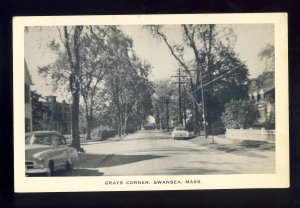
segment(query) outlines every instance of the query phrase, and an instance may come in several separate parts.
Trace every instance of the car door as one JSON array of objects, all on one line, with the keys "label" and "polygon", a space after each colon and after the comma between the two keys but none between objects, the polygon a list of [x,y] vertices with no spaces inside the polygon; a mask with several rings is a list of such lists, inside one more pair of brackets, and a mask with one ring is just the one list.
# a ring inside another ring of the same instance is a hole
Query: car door
[{"label": "car door", "polygon": [[55,154],[54,156],[53,154],[53,158],[56,170],[57,169],[64,168],[68,156],[67,153],[67,147],[65,141],[62,140],[62,136],[58,134],[52,134],[52,141],[53,147]]}]

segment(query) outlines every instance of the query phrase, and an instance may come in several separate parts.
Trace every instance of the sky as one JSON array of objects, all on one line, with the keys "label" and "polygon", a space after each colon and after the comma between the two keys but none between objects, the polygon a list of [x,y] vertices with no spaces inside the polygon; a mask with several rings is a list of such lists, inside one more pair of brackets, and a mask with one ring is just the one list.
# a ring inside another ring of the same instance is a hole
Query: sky
[{"label": "sky", "polygon": [[[152,36],[143,26],[139,25],[129,26],[121,26],[121,28],[127,35],[133,39],[133,47],[139,57],[148,61],[152,66],[152,71],[149,78],[153,81],[155,80],[166,79],[175,74],[178,68],[178,64],[169,51],[166,45],[160,40]],[[248,66],[250,78],[255,78],[263,72],[265,66],[263,61],[260,61],[258,55],[261,50],[268,44],[274,44],[274,26],[271,24],[237,24],[231,25],[237,37],[234,47],[235,51],[241,60],[246,62],[247,67]],[[25,57],[33,82],[32,89],[36,91],[44,96],[57,94],[52,90],[49,80],[40,77],[38,73],[38,67],[42,67],[56,60],[55,57],[47,46],[47,43],[54,38],[57,39],[58,37],[57,27],[50,27],[46,30],[35,29],[25,34]],[[172,43],[182,43],[182,34],[179,25],[169,25],[164,27],[164,33],[168,36]],[[63,98],[58,97],[61,102]]]}]

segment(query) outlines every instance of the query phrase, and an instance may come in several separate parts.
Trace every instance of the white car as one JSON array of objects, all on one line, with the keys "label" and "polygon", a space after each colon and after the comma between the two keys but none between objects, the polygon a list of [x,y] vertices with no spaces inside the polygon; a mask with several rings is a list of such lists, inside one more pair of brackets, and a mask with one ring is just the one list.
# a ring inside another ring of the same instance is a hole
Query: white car
[{"label": "white car", "polygon": [[189,139],[189,132],[185,130],[185,127],[175,127],[174,130],[173,130],[171,135],[174,140],[177,139]]},{"label": "white car", "polygon": [[78,159],[78,154],[77,150],[69,146],[66,141],[63,135],[58,132],[54,131],[38,131],[34,132],[25,134],[25,160],[26,175],[40,174],[44,174],[50,176],[57,170],[61,169],[72,170],[74,161]]}]

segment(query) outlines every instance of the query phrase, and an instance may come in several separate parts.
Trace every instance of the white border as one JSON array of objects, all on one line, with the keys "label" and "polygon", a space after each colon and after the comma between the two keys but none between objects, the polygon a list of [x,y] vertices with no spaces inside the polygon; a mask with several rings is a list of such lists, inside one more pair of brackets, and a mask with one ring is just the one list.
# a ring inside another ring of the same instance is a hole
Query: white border
[{"label": "white border", "polygon": [[[168,190],[207,189],[259,188],[285,188],[289,187],[289,135],[288,80],[288,58],[287,17],[286,13],[254,13],[250,14],[228,14],[158,15],[131,15],[109,16],[65,16],[21,17],[13,17],[13,75],[14,87],[13,91],[14,95],[14,178],[15,192],[48,192],[99,191]],[[124,176],[54,177],[50,178],[38,177],[25,177],[24,130],[24,48],[24,26],[31,26],[75,25],[129,25],[153,24],[248,24],[258,23],[271,23],[275,25],[275,79],[276,127],[276,174],[250,174],[218,175],[159,176]],[[108,180],[115,181],[146,180],[150,182],[154,180],[172,180],[201,180],[202,184],[194,184],[184,185],[180,184],[166,185],[122,185],[108,186],[103,183]]]}]

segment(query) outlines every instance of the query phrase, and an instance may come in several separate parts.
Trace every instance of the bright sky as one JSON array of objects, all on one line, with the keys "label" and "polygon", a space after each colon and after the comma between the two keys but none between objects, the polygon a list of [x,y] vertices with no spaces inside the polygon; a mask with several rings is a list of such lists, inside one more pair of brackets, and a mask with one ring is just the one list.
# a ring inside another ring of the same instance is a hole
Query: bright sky
[{"label": "bright sky", "polygon": [[[170,54],[169,50],[163,42],[157,39],[153,38],[147,30],[141,26],[121,26],[122,30],[134,40],[134,49],[139,57],[148,61],[153,66],[150,80],[166,79],[175,74],[178,67],[176,60]],[[272,24],[242,24],[240,25],[231,25],[237,36],[237,40],[234,49],[242,61],[245,61],[249,69],[250,78],[256,77],[264,71],[264,63],[259,60],[258,55],[262,48],[266,46],[266,44],[274,44],[274,28]],[[34,84],[31,88],[44,96],[54,94],[51,89],[49,82],[38,75],[38,66],[44,66],[54,61],[54,57],[49,49],[44,45],[54,37],[58,38],[57,28],[52,27],[45,30],[33,30],[25,34],[25,58]],[[180,43],[182,35],[178,25],[170,25],[165,27],[164,31],[173,42]],[[58,100],[62,100],[59,97]]]}]

